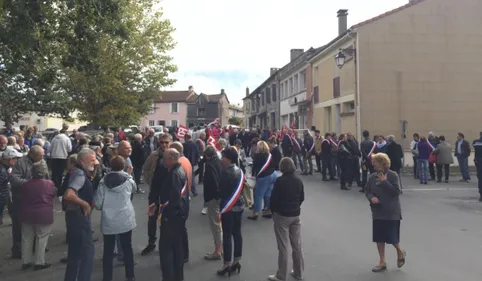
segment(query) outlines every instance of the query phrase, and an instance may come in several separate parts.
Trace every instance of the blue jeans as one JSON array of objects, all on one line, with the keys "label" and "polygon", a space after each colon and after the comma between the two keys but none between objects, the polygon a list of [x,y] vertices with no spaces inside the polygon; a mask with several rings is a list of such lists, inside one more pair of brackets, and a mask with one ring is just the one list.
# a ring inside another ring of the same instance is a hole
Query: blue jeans
[{"label": "blue jeans", "polygon": [[259,178],[256,179],[255,192],[254,197],[254,210],[256,213],[260,213],[262,209],[263,201],[265,201],[266,208],[269,209],[270,207],[270,198],[274,183],[278,176],[278,174],[275,170],[271,175],[265,177]]},{"label": "blue jeans", "polygon": [[465,180],[469,180],[471,179],[470,174],[468,163],[468,157],[462,156],[457,156],[459,167],[462,177]]},{"label": "blue jeans", "polygon": [[428,160],[420,159],[418,159],[417,162],[419,178],[420,178],[420,183],[426,183],[428,180]]},{"label": "blue jeans", "polygon": [[300,168],[303,172],[304,169],[302,160],[301,153],[295,152],[293,152],[293,156],[292,159],[294,163],[296,168],[298,168],[298,164],[297,164],[299,161]]},{"label": "blue jeans", "polygon": [[79,211],[67,211],[66,214],[67,234],[68,241],[68,260],[65,274],[64,281],[90,281],[93,269],[94,251],[95,251],[92,236],[90,216],[85,216]]}]

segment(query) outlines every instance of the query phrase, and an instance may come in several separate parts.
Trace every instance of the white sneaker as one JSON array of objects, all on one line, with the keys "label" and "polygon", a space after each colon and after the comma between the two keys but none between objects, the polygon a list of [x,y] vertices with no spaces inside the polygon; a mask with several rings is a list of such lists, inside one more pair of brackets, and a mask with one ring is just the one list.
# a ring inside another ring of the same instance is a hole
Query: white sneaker
[{"label": "white sneaker", "polygon": [[282,280],[276,277],[276,275],[269,275],[268,278],[269,281],[285,281],[283,280]]},{"label": "white sneaker", "polygon": [[201,210],[202,215],[206,215],[207,213],[207,207],[203,207],[202,212]]}]

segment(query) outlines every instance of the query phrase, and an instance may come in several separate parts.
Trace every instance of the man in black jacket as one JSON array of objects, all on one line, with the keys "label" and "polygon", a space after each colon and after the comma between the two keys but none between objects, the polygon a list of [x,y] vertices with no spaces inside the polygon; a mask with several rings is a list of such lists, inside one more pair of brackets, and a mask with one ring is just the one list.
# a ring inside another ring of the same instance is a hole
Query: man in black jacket
[{"label": "man in black jacket", "polygon": [[211,230],[213,236],[215,248],[213,253],[207,254],[204,258],[207,260],[220,260],[223,246],[221,226],[219,219],[220,214],[219,203],[219,189],[221,173],[223,169],[221,160],[219,159],[215,150],[212,146],[208,146],[204,153],[205,164],[204,185],[204,201],[207,208],[207,213]]},{"label": "man in black jacket", "polygon": [[360,177],[360,160],[361,154],[358,143],[355,139],[352,133],[347,133],[347,148],[350,153],[348,157],[348,166],[349,164],[348,172],[349,174],[347,183],[349,188],[350,187],[352,186],[353,181],[357,181],[356,182],[359,187],[362,187],[362,185]]},{"label": "man in black jacket", "polygon": [[360,144],[360,148],[362,156],[362,187],[360,191],[360,192],[364,192],[364,187],[367,183],[368,175],[374,173],[374,168],[372,164],[371,163],[371,156],[375,149],[376,145],[376,143],[370,139],[369,131],[365,130],[364,130],[362,134],[364,139]]},{"label": "man in black jacket", "polygon": [[[314,140],[309,131],[307,129],[304,133],[303,148],[302,147],[303,153],[303,159],[305,171],[301,174],[304,175],[312,175],[313,173],[313,169],[312,156],[315,152]],[[308,169],[308,165],[309,167],[309,172]]]},{"label": "man in black jacket", "polygon": [[[159,246],[160,262],[163,278],[163,280],[176,281],[184,280],[183,268],[184,262],[182,240],[184,230],[184,226],[189,210],[189,193],[187,185],[187,177],[179,162],[180,155],[177,150],[171,148],[164,150],[163,162],[168,171],[164,185],[155,201],[159,202],[159,217],[160,231]],[[151,216],[155,214],[157,207],[156,202],[149,205],[149,215]]]},{"label": "man in black jacket", "polygon": [[[322,162],[322,171],[323,181],[336,180],[333,169],[332,161],[332,157],[336,157],[337,156],[332,154],[332,146],[333,144],[331,138],[332,137],[330,133],[326,133],[325,135],[325,139],[323,141],[321,146],[322,148],[321,154],[320,154]],[[328,169],[330,179],[327,178],[327,171]]]},{"label": "man in black jacket", "polygon": [[144,164],[145,160],[145,154],[144,145],[142,141],[142,135],[140,134],[136,134],[132,143],[132,152],[130,158],[132,163],[133,169],[133,176],[137,186],[137,193],[145,193],[140,189],[142,170],[142,168]]}]

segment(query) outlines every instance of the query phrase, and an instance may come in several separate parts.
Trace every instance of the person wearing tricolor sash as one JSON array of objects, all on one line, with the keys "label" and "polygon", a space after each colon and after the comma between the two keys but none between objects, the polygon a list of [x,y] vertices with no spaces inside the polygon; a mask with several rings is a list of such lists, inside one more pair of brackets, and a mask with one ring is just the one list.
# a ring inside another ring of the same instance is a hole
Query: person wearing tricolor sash
[{"label": "person wearing tricolor sash", "polygon": [[281,144],[281,146],[284,158],[285,157],[292,157],[293,145],[293,140],[291,136],[292,132],[293,131],[285,129]]},{"label": "person wearing tricolor sash", "polygon": [[362,188],[360,192],[364,192],[364,187],[366,184],[368,177],[368,175],[374,173],[374,168],[371,162],[371,157],[374,153],[376,149],[377,145],[377,143],[371,140],[370,137],[369,131],[365,130],[362,134],[364,139],[360,144],[360,148],[362,156]]},{"label": "person wearing tricolor sash", "polygon": [[[255,154],[253,159],[252,176],[256,178],[256,181],[254,195],[254,206],[252,215],[247,218],[253,220],[257,220],[259,214],[263,211],[263,217],[268,218],[272,217],[269,204],[272,189],[275,181],[278,175],[277,175],[271,162],[274,160],[267,143],[263,141],[259,141],[257,144],[257,153]],[[265,206],[264,211],[263,208],[263,202]]]},{"label": "person wearing tricolor sash", "polygon": [[220,198],[220,212],[223,235],[223,265],[221,269],[216,272],[219,276],[230,275],[234,272],[240,272],[241,268],[240,262],[242,255],[242,249],[243,245],[242,241],[241,224],[244,207],[243,197],[241,196],[245,178],[244,174],[240,168],[236,166],[238,159],[238,153],[235,148],[231,147],[222,150],[222,161],[224,169],[221,175],[219,196]]},{"label": "person wearing tricolor sash", "polygon": [[[312,157],[315,153],[315,144],[313,138],[308,130],[304,132],[303,149],[303,159],[304,167],[305,167],[303,175],[312,175],[313,173],[313,168]],[[308,172],[308,168],[309,166],[309,170]]]},{"label": "person wearing tricolor sash", "polygon": [[[322,181],[336,180],[333,169],[332,161],[332,157],[336,157],[337,156],[332,154],[332,148],[336,144],[332,141],[332,137],[330,133],[326,133],[325,138],[322,142],[321,147],[321,151],[322,169],[321,171],[323,179],[322,177]],[[328,169],[328,174],[330,178],[328,180],[327,175],[327,171]]]},{"label": "person wearing tricolor sash", "polygon": [[189,209],[189,194],[187,184],[187,177],[179,161],[180,155],[177,150],[171,148],[164,150],[163,163],[168,171],[162,188],[160,189],[159,194],[154,203],[149,206],[149,216],[154,215],[159,205],[159,211],[158,222],[160,226],[159,251],[162,274],[162,280],[179,281],[184,280],[183,267],[184,263],[183,250],[183,237],[185,221],[187,217]]}]

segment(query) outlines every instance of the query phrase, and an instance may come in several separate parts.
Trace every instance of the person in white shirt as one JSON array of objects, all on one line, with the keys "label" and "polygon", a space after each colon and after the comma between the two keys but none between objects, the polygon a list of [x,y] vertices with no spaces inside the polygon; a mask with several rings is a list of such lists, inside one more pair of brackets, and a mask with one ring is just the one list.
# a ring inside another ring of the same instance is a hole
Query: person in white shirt
[{"label": "person in white shirt", "polygon": [[66,134],[60,133],[53,138],[48,150],[49,155],[50,154],[52,174],[52,179],[57,189],[60,189],[62,184],[63,175],[67,165],[67,159],[69,154],[72,150],[72,143],[69,137]]}]

